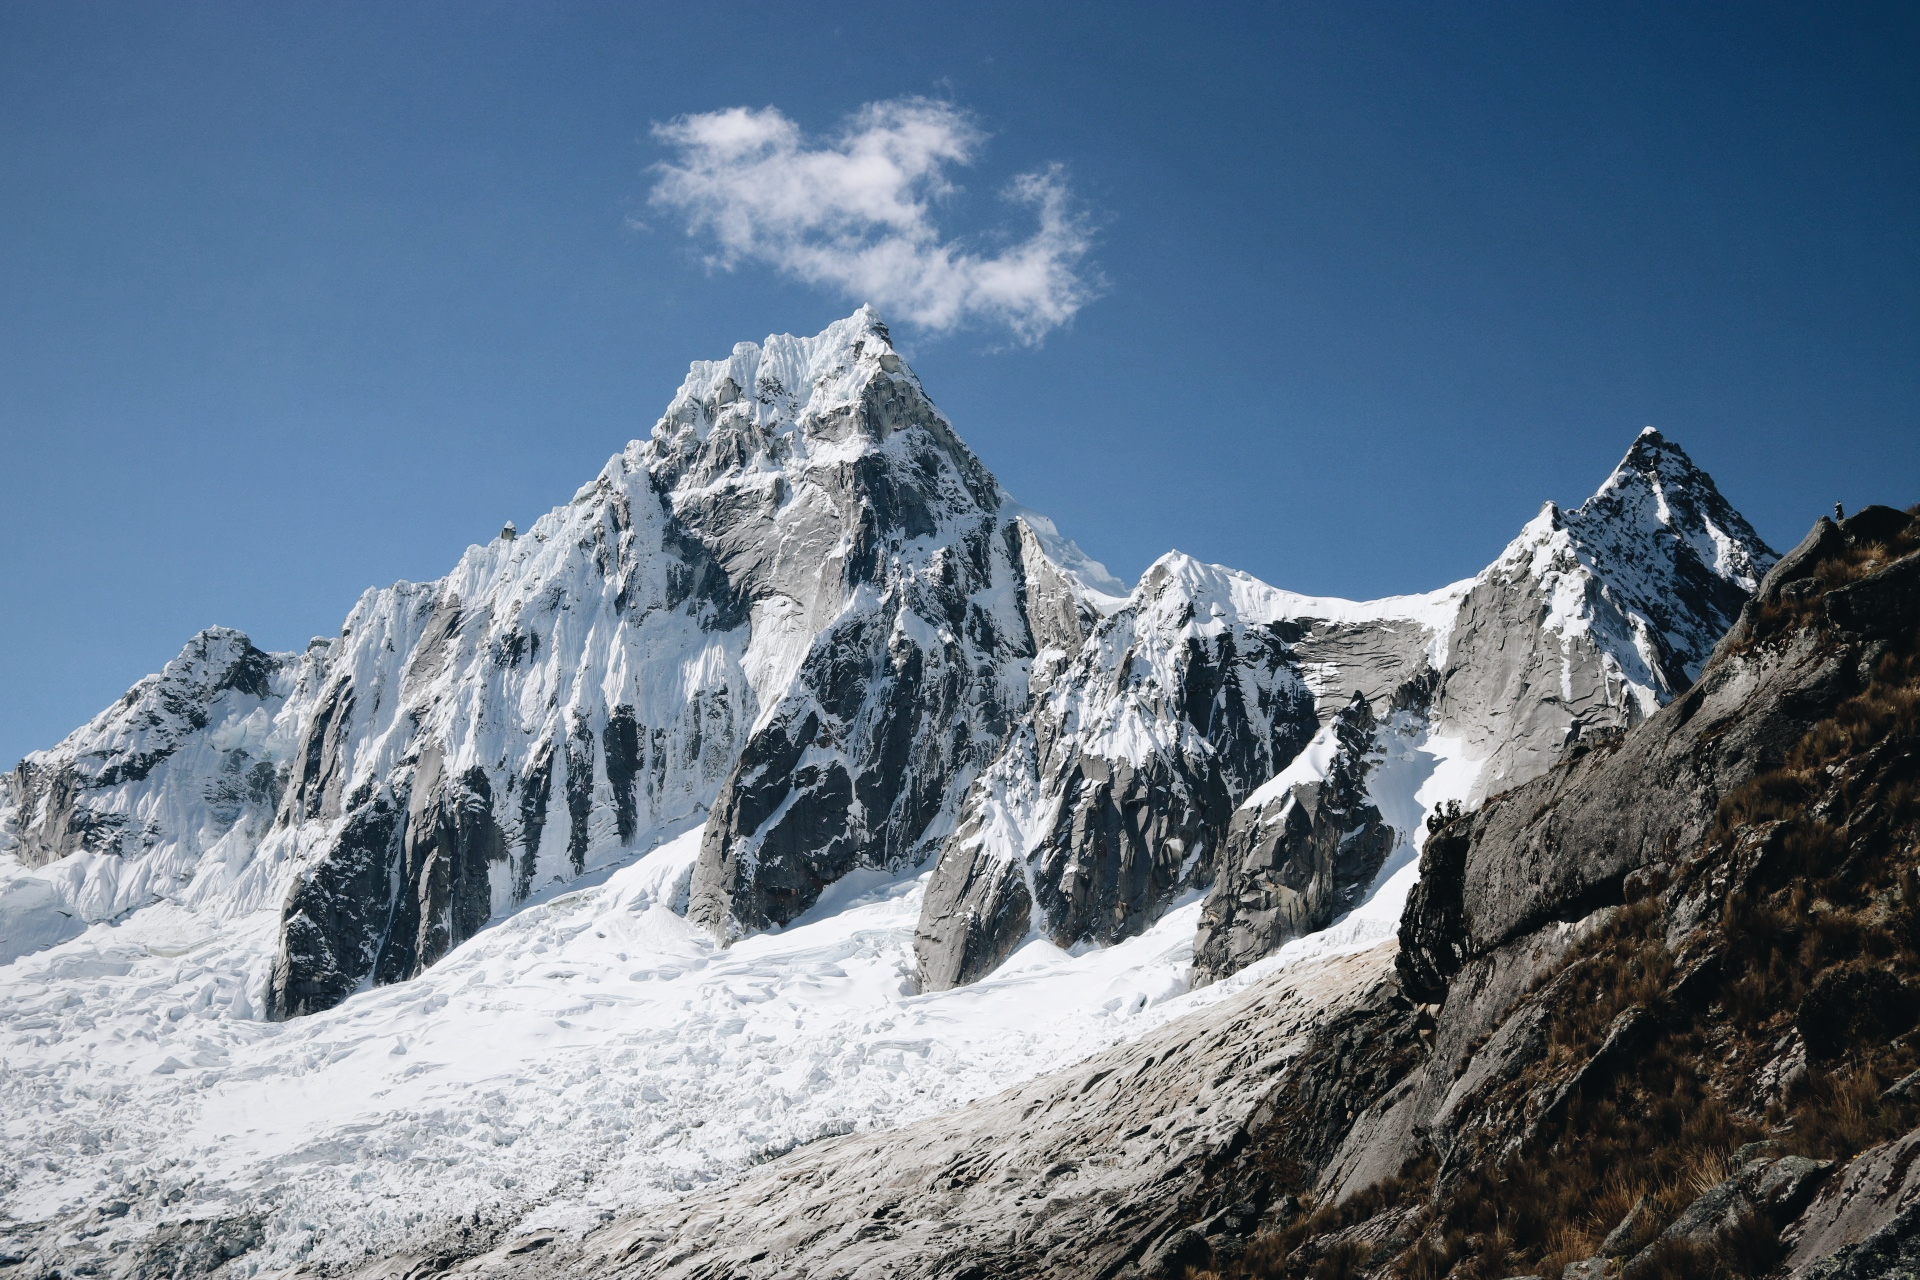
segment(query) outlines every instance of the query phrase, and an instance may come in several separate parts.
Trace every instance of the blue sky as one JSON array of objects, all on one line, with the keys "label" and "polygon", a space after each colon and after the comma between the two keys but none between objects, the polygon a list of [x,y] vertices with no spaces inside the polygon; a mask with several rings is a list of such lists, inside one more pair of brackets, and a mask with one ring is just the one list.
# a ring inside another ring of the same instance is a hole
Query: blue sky
[{"label": "blue sky", "polygon": [[[888,224],[914,252],[994,262],[1036,245],[1043,208],[1004,197],[1024,174],[1054,197],[1053,280],[996,307],[894,280],[896,335],[937,401],[1006,486],[1125,577],[1174,546],[1304,592],[1365,596],[1426,589],[1478,570],[1546,499],[1577,503],[1649,422],[1686,446],[1770,540],[1785,546],[1830,504],[1920,500],[1920,11],[1909,5],[699,5],[59,5],[10,1],[0,17],[0,760],[52,743],[214,622],[281,649],[333,630],[365,586],[444,574],[467,544],[556,505],[658,415],[689,362],[773,331],[814,332],[861,301],[838,266],[796,278],[797,256],[831,232],[870,238],[885,226],[760,209],[732,243],[714,230],[751,184],[689,139],[687,120],[744,107],[788,129],[787,158],[836,145],[865,104],[934,99],[955,131],[920,186],[918,222]],[[701,179],[662,203],[663,163]]]}]

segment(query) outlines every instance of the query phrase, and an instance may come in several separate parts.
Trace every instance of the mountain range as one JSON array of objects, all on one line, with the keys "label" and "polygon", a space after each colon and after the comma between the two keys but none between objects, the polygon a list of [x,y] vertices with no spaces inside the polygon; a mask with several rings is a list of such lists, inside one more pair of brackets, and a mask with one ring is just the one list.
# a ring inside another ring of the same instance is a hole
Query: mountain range
[{"label": "mountain range", "polygon": [[[1186,1021],[1259,1004],[1320,1032],[1374,977],[1319,980],[1447,912],[1435,838],[1620,750],[1689,698],[1779,559],[1678,446],[1649,427],[1579,507],[1545,506],[1482,573],[1423,595],[1362,602],[1299,595],[1169,552],[1129,588],[1004,490],[931,400],[866,308],[809,339],[780,335],[693,366],[657,424],[558,508],[467,552],[444,579],[368,590],[335,635],[280,654],[213,627],[86,725],[0,776],[0,1033],[7,1037],[4,1212],[15,1261],[92,1275],[341,1271],[400,1255],[457,1259],[674,1201],[833,1134],[882,1132],[1104,1053],[1149,1068]],[[1404,989],[1441,1004],[1461,965],[1519,937],[1513,928],[1401,948]],[[692,1274],[761,1274],[743,1261]],[[441,1199],[458,1178],[471,1213]]]}]

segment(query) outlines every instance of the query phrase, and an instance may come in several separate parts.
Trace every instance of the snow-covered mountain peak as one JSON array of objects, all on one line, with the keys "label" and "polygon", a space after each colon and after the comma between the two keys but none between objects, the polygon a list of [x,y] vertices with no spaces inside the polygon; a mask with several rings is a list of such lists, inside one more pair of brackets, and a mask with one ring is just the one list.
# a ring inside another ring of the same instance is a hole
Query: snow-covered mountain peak
[{"label": "snow-covered mountain peak", "polygon": [[480,929],[570,882],[703,824],[709,834],[686,910],[718,935],[783,923],[847,870],[923,859],[946,828],[946,812],[1027,705],[1029,669],[1039,650],[1075,651],[1120,586],[1037,516],[1016,508],[923,392],[870,307],[805,338],[779,334],[694,366],[652,434],[615,453],[592,482],[527,528],[468,548],[446,578],[367,591],[333,640],[297,656],[256,655],[239,633],[212,632],[45,760],[31,759],[0,789],[0,845],[35,849],[14,868],[43,873],[17,894],[0,883],[0,924],[35,920],[30,950],[82,926],[162,901],[230,917],[271,909],[279,929],[263,1006],[275,1018],[325,1009],[360,987],[408,979]]},{"label": "snow-covered mountain peak", "polygon": [[1525,575],[1540,584],[1550,598],[1549,629],[1571,634],[1584,633],[1606,614],[1626,646],[1619,652],[1629,681],[1639,690],[1645,712],[1687,686],[1776,556],[1679,446],[1648,426],[1593,495],[1570,512],[1548,502],[1482,576],[1483,580]]},{"label": "snow-covered mountain peak", "polygon": [[[1750,593],[1777,557],[1742,516],[1721,495],[1711,477],[1678,446],[1650,426],[1643,429],[1623,459],[1594,495],[1566,518],[1596,562],[1608,559],[1610,569],[1624,568],[1631,560],[1645,558],[1652,544],[1672,539],[1671,552],[1683,544],[1714,577]],[[1665,562],[1673,556],[1655,554],[1654,559]]]},{"label": "snow-covered mountain peak", "polygon": [[686,378],[651,434],[656,441],[666,441],[689,431],[700,441],[722,420],[748,421],[765,430],[787,432],[810,419],[819,420],[858,401],[867,384],[877,377],[901,378],[918,390],[918,380],[895,351],[886,325],[872,306],[865,306],[809,338],[786,334],[769,335],[762,343],[739,342],[725,360],[691,362]]},{"label": "snow-covered mountain peak", "polygon": [[1468,755],[1484,762],[1478,792],[1501,790],[1540,772],[1567,743],[1590,731],[1629,727],[1687,688],[1776,556],[1680,447],[1648,427],[1592,496],[1570,511],[1548,502],[1471,585],[1447,644],[1446,677],[1437,708],[1439,721],[1465,742]]},{"label": "snow-covered mountain peak", "polygon": [[[1063,1046],[1064,972],[1117,1018],[1138,1010],[1134,987],[1105,986],[1128,950],[1151,945],[1154,992],[1229,973],[1287,943],[1341,947],[1390,934],[1432,809],[1537,775],[1584,734],[1618,728],[1670,696],[1723,600],[1738,598],[1771,555],[1676,447],[1645,433],[1593,498],[1570,512],[1548,503],[1484,574],[1428,594],[1359,602],[1285,592],[1242,572],[1169,552],[1130,590],[1003,491],[928,399],[869,308],[808,339],[778,335],[694,366],[652,435],[625,446],[571,502],[467,552],[445,578],[366,592],[338,633],[297,655],[260,654],[241,633],[214,628],[74,735],[0,779],[0,962],[21,978],[0,1009],[26,1071],[0,1071],[0,1112],[28,1117],[0,1149],[33,1174],[0,1188],[0,1216],[95,1224],[102,1189],[133,1203],[128,1233],[224,1199],[266,1242],[260,1257],[293,1266],[323,1234],[347,1250],[411,1238],[449,1167],[514,1212],[624,1160],[664,1195],[854,1114],[880,1123],[954,1094],[955,1065],[985,1092],[1039,1063],[981,1054],[965,1016],[1030,1018]],[[502,1141],[499,1106],[529,1120],[540,1141]],[[973,981],[1014,958],[979,994],[941,1000],[922,993]],[[369,1184],[336,1153],[389,1170]]]},{"label": "snow-covered mountain peak", "polygon": [[[137,853],[154,846],[153,820],[130,802],[81,811],[71,806],[78,790],[124,791],[164,770],[173,756],[207,736],[213,748],[245,760],[249,744],[258,759],[270,730],[270,709],[284,697],[298,655],[262,653],[240,630],[212,626],[195,635],[161,671],[137,682],[122,698],[50,749],[30,753],[0,785],[17,806],[13,838],[28,865],[49,863],[81,849],[102,853]],[[263,780],[254,780],[271,790],[271,765]]]}]

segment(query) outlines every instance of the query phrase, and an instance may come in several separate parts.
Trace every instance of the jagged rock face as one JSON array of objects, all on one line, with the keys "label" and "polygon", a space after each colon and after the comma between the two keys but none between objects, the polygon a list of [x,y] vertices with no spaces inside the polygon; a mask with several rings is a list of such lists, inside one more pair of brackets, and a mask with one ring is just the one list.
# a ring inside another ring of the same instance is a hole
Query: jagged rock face
[{"label": "jagged rock face", "polygon": [[[700,824],[706,832],[687,911],[720,938],[792,921],[854,867],[900,867],[944,851],[926,894],[921,978],[935,988],[979,977],[1034,931],[1063,944],[1111,942],[1139,931],[1181,894],[1211,884],[1239,802],[1289,764],[1359,690],[1378,722],[1461,737],[1486,758],[1483,786],[1530,777],[1585,728],[1629,721],[1689,679],[1703,646],[1769,554],[1677,449],[1647,434],[1597,496],[1563,518],[1550,511],[1474,584],[1372,605],[1303,598],[1170,554],[1129,595],[1038,518],[1015,507],[933,407],[869,310],[809,339],[778,337],[695,367],[648,441],[631,444],[572,499],[524,532],[471,548],[446,579],[367,592],[336,638],[294,655],[192,653],[66,745],[22,764],[0,794],[0,835],[28,866],[57,860],[64,878],[0,888],[0,914],[29,949],[63,928],[190,891],[232,913],[274,907],[283,921],[265,1003],[275,1017],[323,1008],[360,986],[414,976],[490,920],[571,879]],[[1429,713],[1394,707],[1431,664],[1445,670]],[[1298,864],[1257,873],[1315,880],[1310,839]],[[1271,936],[1322,918],[1317,905]],[[1352,896],[1338,871],[1327,904]]]},{"label": "jagged rock face", "polygon": [[1305,778],[1295,781],[1293,768],[1283,770],[1249,796],[1234,813],[1222,843],[1218,873],[1204,906],[1196,938],[1193,981],[1204,983],[1237,971],[1289,941],[1328,926],[1369,888],[1398,838],[1367,794],[1367,779],[1376,758],[1377,721],[1366,697],[1359,692],[1302,754]]},{"label": "jagged rock face", "polygon": [[471,548],[446,579],[367,592],[334,639],[299,657],[255,654],[238,633],[214,632],[59,750],[28,758],[0,796],[0,834],[26,865],[75,862],[73,891],[38,883],[7,889],[0,911],[40,913],[99,898],[101,916],[175,893],[224,833],[220,908],[242,912],[275,905],[284,920],[266,1002],[274,1017],[321,1009],[361,985],[409,978],[497,915],[556,885],[702,823],[710,828],[690,911],[721,936],[791,920],[847,869],[914,861],[950,826],[952,805],[1023,713],[1034,654],[1076,651],[1106,599],[1124,590],[1037,517],[1015,506],[939,415],[869,309],[815,336],[738,345],[728,360],[697,364],[648,440],[631,444],[566,504],[522,532]]},{"label": "jagged rock face", "polygon": [[1808,639],[1764,661],[1717,662],[1694,688],[1634,733],[1629,751],[1616,740],[1573,755],[1564,768],[1487,801],[1456,839],[1429,841],[1419,894],[1401,921],[1403,977],[1410,989],[1435,990],[1466,960],[1490,951],[1557,918],[1575,918],[1624,899],[1624,878],[1640,868],[1666,860],[1674,849],[1697,845],[1713,822],[1721,797],[1765,769],[1775,767],[1811,725],[1813,709],[1832,705],[1854,683],[1857,656],[1816,646]]},{"label": "jagged rock face", "polygon": [[[1345,1202],[1423,1159],[1428,1173],[1352,1214],[1339,1234],[1308,1243],[1289,1261],[1301,1267],[1343,1240],[1370,1240],[1379,1270],[1435,1267],[1432,1242],[1495,1185],[1527,1185],[1529,1167],[1617,1199],[1649,1185],[1649,1168],[1700,1133],[1731,1177],[1680,1196],[1647,1192],[1615,1226],[1613,1210],[1585,1244],[1591,1274],[1648,1272],[1653,1249],[1692,1249],[1690,1274],[1714,1274],[1715,1250],[1739,1232],[1779,1232],[1784,1265],[1753,1263],[1753,1274],[1891,1276],[1918,1257],[1912,1133],[1861,1151],[1864,1144],[1914,1123],[1912,958],[1904,943],[1911,928],[1915,821],[1914,643],[1920,600],[1901,588],[1915,554],[1908,518],[1893,512],[1849,530],[1824,521],[1775,569],[1691,689],[1619,740],[1579,744],[1550,773],[1436,825],[1401,923],[1397,969],[1406,998],[1439,1007],[1424,1034],[1429,1057],[1390,1093],[1332,1100],[1354,1120],[1335,1157],[1318,1166],[1311,1188],[1323,1205]],[[1692,1081],[1716,1114],[1710,1125],[1689,1113],[1683,1134],[1640,1119],[1673,1095],[1674,1080]],[[1821,1088],[1873,1098],[1874,1123],[1847,1130],[1820,1111]],[[1525,1271],[1557,1247],[1538,1230],[1480,1270]],[[1802,943],[1820,930],[1861,932],[1837,948]],[[1563,1199],[1545,1222],[1575,1221],[1585,1206]],[[1471,1242],[1440,1265],[1473,1267]],[[1810,1061],[1833,1074],[1806,1089]],[[1865,626],[1860,599],[1876,602]]]},{"label": "jagged rock face", "polygon": [[1434,718],[1484,763],[1474,798],[1514,786],[1546,770],[1566,745],[1584,735],[1629,728],[1687,689],[1776,556],[1681,449],[1648,427],[1595,495],[1570,513],[1548,504],[1468,590],[1450,637]]},{"label": "jagged rock face", "polygon": [[1154,564],[1125,605],[1100,624],[1079,654],[1059,667],[1036,671],[1036,698],[1028,720],[965,799],[960,823],[931,876],[915,944],[922,984],[933,990],[972,981],[1000,964],[1033,928],[1060,946],[1124,939],[1152,922],[1179,893],[1212,882],[1220,844],[1239,801],[1293,760],[1356,688],[1391,690],[1423,666],[1445,593],[1382,608],[1293,596],[1241,574],[1173,554]]},{"label": "jagged rock face", "polygon": [[[1085,592],[1048,559],[1032,522],[1005,514],[999,488],[888,352],[857,400],[806,422],[794,436],[818,460],[798,472],[780,533],[741,527],[729,509],[705,509],[692,524],[722,562],[732,546],[756,560],[769,543],[816,549],[836,580],[836,610],[806,648],[780,698],[762,714],[712,808],[692,886],[689,915],[721,936],[786,923],[813,905],[823,888],[858,866],[885,867],[920,861],[939,818],[992,755],[1025,705],[1036,634],[1075,645],[1095,615]],[[752,600],[769,590],[738,574]]]},{"label": "jagged rock face", "polygon": [[[1443,826],[1425,846],[1421,879],[1401,920],[1399,968],[1403,985],[1419,999],[1439,1000],[1464,967],[1558,920],[1576,919],[1626,899],[1630,876],[1699,846],[1722,811],[1722,799],[1764,771],[1776,768],[1822,717],[1864,684],[1887,645],[1885,638],[1860,637],[1825,617],[1822,628],[1798,630],[1754,650],[1744,618],[1696,684],[1628,737],[1570,751],[1560,767]],[[1846,545],[1824,519],[1764,583],[1757,601],[1778,600],[1785,585]],[[1676,939],[1706,922],[1726,884],[1715,881],[1698,895],[1670,892],[1671,932]],[[1909,637],[1920,610],[1920,599],[1877,620]],[[1827,594],[1826,603],[1901,572],[1900,562]]]}]

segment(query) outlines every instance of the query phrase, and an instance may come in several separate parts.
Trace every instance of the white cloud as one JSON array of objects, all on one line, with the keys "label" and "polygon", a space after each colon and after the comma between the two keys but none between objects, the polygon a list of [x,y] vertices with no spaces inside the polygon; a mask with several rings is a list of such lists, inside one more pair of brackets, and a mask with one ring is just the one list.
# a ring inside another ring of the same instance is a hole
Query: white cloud
[{"label": "white cloud", "polygon": [[1059,166],[1017,177],[1004,192],[1005,199],[1034,210],[1039,228],[1025,239],[991,251],[941,236],[933,206],[957,190],[947,171],[973,162],[987,136],[965,114],[946,102],[911,97],[867,104],[833,137],[812,141],[777,108],[736,108],[682,117],[653,129],[656,137],[677,151],[674,160],[660,164],[651,202],[685,217],[689,235],[712,237],[711,263],[729,270],[743,261],[761,262],[809,283],[830,286],[931,330],[948,330],[972,322],[1002,323],[1028,344],[1070,319],[1097,291],[1081,266],[1090,246],[1090,230],[1074,208]]}]

